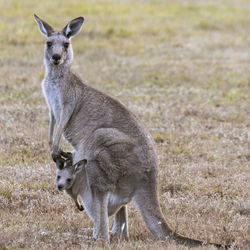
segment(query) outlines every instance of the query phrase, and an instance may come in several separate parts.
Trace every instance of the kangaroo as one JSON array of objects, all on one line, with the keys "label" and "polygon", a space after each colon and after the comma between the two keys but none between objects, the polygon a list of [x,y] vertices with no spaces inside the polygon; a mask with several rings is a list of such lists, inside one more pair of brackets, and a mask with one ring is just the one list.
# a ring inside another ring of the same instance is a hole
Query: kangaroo
[{"label": "kangaroo", "polygon": [[[87,164],[80,164],[79,171],[73,172],[67,171],[76,177],[71,180],[76,180],[79,174],[82,184],[78,184],[82,186],[80,192],[85,210],[94,223],[93,238],[109,242],[109,235],[108,216],[115,215],[113,233],[128,238],[128,228],[126,204],[133,201],[151,233],[159,240],[168,240],[172,238],[182,244],[193,246],[202,245],[202,241],[188,238],[172,231],[164,219],[159,205],[157,189],[158,185],[158,167],[156,151],[152,137],[144,126],[133,113],[128,110],[120,101],[94,88],[83,83],[70,69],[73,59],[71,40],[80,30],[84,21],[84,17],[79,17],[71,21],[59,32],[47,23],[35,15],[35,19],[41,31],[47,38],[44,53],[44,61],[46,72],[42,84],[43,92],[50,111],[49,142],[52,158],[63,171],[64,162],[68,160],[74,165],[86,158]],[[66,154],[60,150],[59,145],[62,135],[72,146],[74,150],[72,154]],[[54,140],[53,136],[55,124],[57,127]]]}]

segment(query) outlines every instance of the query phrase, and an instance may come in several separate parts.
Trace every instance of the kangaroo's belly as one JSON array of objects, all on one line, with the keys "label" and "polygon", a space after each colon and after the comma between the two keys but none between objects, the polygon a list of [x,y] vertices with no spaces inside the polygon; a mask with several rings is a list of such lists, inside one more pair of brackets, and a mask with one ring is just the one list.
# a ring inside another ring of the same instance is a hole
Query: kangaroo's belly
[{"label": "kangaroo's belly", "polygon": [[[128,195],[122,196],[116,193],[108,193],[108,216],[112,216],[113,215],[123,206],[130,202],[132,198]],[[85,194],[80,194],[83,205],[89,217],[90,217],[93,221],[94,217],[93,211],[95,210],[93,200],[92,193],[90,190],[86,192],[83,193]]]},{"label": "kangaroo's belly", "polygon": [[121,207],[125,205],[131,201],[131,197],[127,196],[121,196],[115,193],[109,193],[108,196],[108,216],[111,216],[115,214]]}]

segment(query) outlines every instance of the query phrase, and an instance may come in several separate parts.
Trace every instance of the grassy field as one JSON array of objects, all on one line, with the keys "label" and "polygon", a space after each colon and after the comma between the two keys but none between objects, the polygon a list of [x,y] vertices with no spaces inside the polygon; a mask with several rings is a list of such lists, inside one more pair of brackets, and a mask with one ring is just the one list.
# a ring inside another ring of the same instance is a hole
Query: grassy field
[{"label": "grassy field", "polygon": [[[78,212],[70,198],[65,194],[57,191],[55,185],[55,166],[50,157],[47,136],[49,118],[46,104],[42,94],[40,83],[44,75],[43,58],[43,46],[45,39],[40,33],[33,17],[34,12],[58,28],[63,28],[69,20],[82,15],[86,18],[81,34],[72,40],[75,56],[73,69],[85,82],[118,98],[124,103],[142,120],[154,137],[159,155],[159,186],[160,202],[165,218],[174,230],[186,236],[214,242],[232,244],[235,248],[248,249],[250,242],[250,143],[250,36],[250,0],[201,0],[197,1],[185,0],[140,0],[58,1],[0,0],[0,197],[0,249],[75,249],[98,248],[91,240],[92,230],[92,223],[85,212]],[[173,242],[157,242],[150,233],[132,203],[129,207],[129,222],[130,240],[126,242],[113,239],[107,249],[184,249]],[[214,248],[205,246],[200,249],[210,249]]]}]

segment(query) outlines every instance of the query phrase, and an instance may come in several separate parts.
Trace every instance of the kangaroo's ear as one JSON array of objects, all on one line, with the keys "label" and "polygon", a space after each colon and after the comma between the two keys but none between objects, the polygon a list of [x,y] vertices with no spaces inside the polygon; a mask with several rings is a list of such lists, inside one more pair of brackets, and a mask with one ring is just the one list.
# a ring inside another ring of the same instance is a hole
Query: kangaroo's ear
[{"label": "kangaroo's ear", "polygon": [[84,18],[83,17],[79,17],[75,19],[74,19],[67,24],[62,31],[63,34],[68,38],[70,38],[74,36],[79,33],[80,30],[84,21]]},{"label": "kangaroo's ear", "polygon": [[42,34],[43,34],[48,37],[49,36],[54,32],[56,31],[47,23],[41,19],[36,15],[34,14],[35,19],[37,23]]},{"label": "kangaroo's ear", "polygon": [[75,174],[77,174],[81,172],[86,165],[87,163],[87,161],[88,160],[84,159],[80,161],[76,164],[75,165]]}]

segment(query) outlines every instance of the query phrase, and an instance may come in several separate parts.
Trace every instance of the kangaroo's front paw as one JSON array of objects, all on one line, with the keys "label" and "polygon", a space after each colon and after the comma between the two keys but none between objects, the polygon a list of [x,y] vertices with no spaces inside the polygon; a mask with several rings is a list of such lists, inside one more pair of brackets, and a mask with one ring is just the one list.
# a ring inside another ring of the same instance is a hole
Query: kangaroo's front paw
[{"label": "kangaroo's front paw", "polygon": [[51,156],[53,160],[56,164],[59,169],[62,169],[64,167],[65,161],[61,156],[59,152],[57,151],[52,151]]},{"label": "kangaroo's front paw", "polygon": [[59,146],[52,145],[51,154],[53,160],[55,163],[57,159],[62,158],[60,152],[59,148],[57,147]]},{"label": "kangaroo's front paw", "polygon": [[78,209],[78,210],[83,211],[84,209],[84,207],[80,204],[79,203],[76,199],[75,202],[75,203]]},{"label": "kangaroo's front paw", "polygon": [[51,156],[54,162],[57,162],[58,159],[62,159],[62,158],[58,152],[53,152],[52,151]]},{"label": "kangaroo's front paw", "polygon": [[70,152],[65,152],[61,150],[60,151],[60,155],[66,159],[67,160],[72,161],[72,153]]}]

